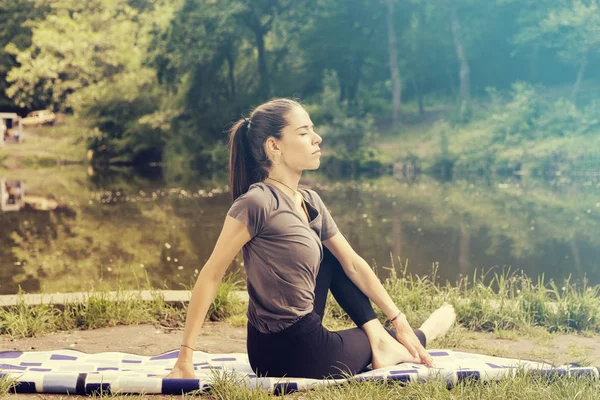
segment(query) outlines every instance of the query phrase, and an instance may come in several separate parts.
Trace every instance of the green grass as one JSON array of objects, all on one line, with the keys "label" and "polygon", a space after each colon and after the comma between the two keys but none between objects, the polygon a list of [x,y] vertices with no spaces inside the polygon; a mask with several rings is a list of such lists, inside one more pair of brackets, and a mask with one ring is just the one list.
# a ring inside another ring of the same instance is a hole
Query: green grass
[{"label": "green grass", "polygon": [[[597,169],[600,156],[599,126],[590,122],[586,116],[594,111],[584,111],[587,104],[598,97],[594,96],[573,110],[556,102],[561,98],[563,92],[546,88],[535,92],[524,100],[518,95],[499,97],[503,100],[495,101],[493,97],[474,98],[472,106],[473,114],[468,123],[456,123],[452,115],[453,109],[450,102],[445,103],[446,107],[429,108],[422,120],[405,119],[395,130],[384,128],[375,144],[380,152],[380,159],[387,163],[417,159],[421,168],[426,171],[436,169],[440,161],[450,161],[458,171],[498,172],[505,173],[518,170],[528,175],[541,175],[558,173],[567,174],[572,172],[573,167]],[[543,110],[541,117],[528,116],[527,112],[528,106],[539,107]],[[406,114],[414,113],[414,107],[407,107]],[[526,93],[526,89],[521,89],[518,93]],[[590,165],[586,160],[595,160]],[[574,123],[564,122],[574,119]],[[508,132],[504,138],[503,131]]]},{"label": "green grass", "polygon": [[87,137],[94,133],[85,121],[74,117],[66,117],[64,121],[52,127],[24,128],[24,142],[17,144],[8,144],[0,148],[0,165],[7,169],[32,168],[45,168],[67,163],[83,163],[86,158]]},{"label": "green grass", "polygon": [[[473,331],[498,332],[507,337],[506,331],[534,332],[535,328],[541,328],[547,332],[577,333],[584,332],[600,332],[600,287],[583,284],[572,284],[568,278],[561,285],[555,282],[545,283],[542,276],[534,283],[531,278],[508,271],[491,276],[475,272],[473,276],[463,278],[458,285],[440,284],[435,281],[436,269],[430,276],[419,276],[407,273],[407,262],[398,276],[394,267],[390,268],[390,276],[384,280],[384,286],[396,304],[406,315],[411,326],[420,326],[430,313],[447,301],[455,307],[458,322],[463,326]],[[333,329],[351,326],[352,323],[337,303],[330,297],[325,315],[324,324]],[[385,320],[385,316],[378,311],[381,321]]]},{"label": "green grass", "polygon": [[[184,327],[187,308],[182,305],[172,305],[165,303],[164,298],[159,291],[154,292],[151,301],[143,300],[140,295],[117,289],[115,296],[111,296],[108,289],[89,292],[85,302],[69,304],[60,307],[49,305],[29,306],[24,304],[22,298],[17,305],[0,310],[0,335],[6,335],[17,338],[38,336],[49,332],[93,329],[123,325],[152,324],[171,327]],[[234,293],[241,288],[239,281],[235,281],[230,276],[223,280],[209,309],[207,319],[211,321],[218,321],[231,320],[235,323],[240,324],[245,322],[245,304]]]},{"label": "green grass", "polygon": [[216,321],[227,320],[231,318],[235,321],[241,317],[245,316],[244,312],[246,307],[245,303],[240,298],[236,296],[234,292],[242,287],[242,282],[234,279],[232,275],[228,275],[221,283],[218,289],[215,297],[208,311],[208,318],[212,321]]},{"label": "green grass", "polygon": [[6,394],[8,393],[11,388],[12,388],[14,383],[14,379],[12,379],[6,376],[0,376],[0,398],[1,398]]},{"label": "green grass", "polygon": [[[538,336],[553,332],[591,334],[600,332],[600,287],[574,284],[567,280],[560,285],[554,282],[545,283],[542,276],[534,283],[529,277],[507,272],[490,276],[475,273],[472,277],[466,277],[457,286],[435,282],[436,270],[429,276],[409,275],[406,263],[399,276],[392,267],[389,277],[384,280],[384,286],[397,305],[406,315],[411,326],[420,326],[431,312],[447,301],[454,305],[460,326],[472,331],[494,332],[501,338],[514,338],[513,332]],[[140,296],[118,291],[116,298],[109,298],[108,290],[91,292],[84,303],[66,305],[62,308],[45,305],[27,306],[22,302],[16,306],[0,310],[0,334],[16,337],[29,337],[57,331],[96,328],[147,323],[181,328],[185,322],[186,308],[166,304],[158,291],[151,301],[143,301]],[[244,302],[233,293],[241,288],[239,281],[228,278],[221,285],[206,317],[212,321],[226,321],[239,326],[246,323]],[[352,326],[352,322],[335,301],[329,298],[323,324],[331,329],[339,329]],[[460,335],[451,333],[444,340],[446,345],[455,347],[460,341]],[[386,318],[378,310],[381,321]]]},{"label": "green grass", "polygon": [[571,379],[561,378],[549,383],[537,378],[523,375],[497,382],[491,382],[487,384],[476,382],[461,384],[449,390],[444,381],[439,380],[426,383],[411,383],[405,386],[378,381],[370,382],[351,382],[341,385],[323,388],[308,392],[302,398],[313,400],[338,399],[459,399],[534,399],[565,399],[569,398],[588,399],[593,399],[597,398],[598,383],[588,379]]},{"label": "green grass", "polygon": [[[216,379],[211,391],[207,393],[192,393],[179,396],[156,396],[159,400],[170,399],[183,399],[199,398],[219,400],[241,399],[250,400],[258,400],[270,398],[277,399],[326,400],[342,399],[357,400],[371,399],[410,400],[417,399],[450,400],[459,399],[488,400],[502,399],[511,400],[536,400],[542,398],[548,400],[576,399],[581,400],[596,400],[600,383],[589,378],[556,378],[546,380],[521,373],[512,378],[496,382],[467,382],[448,389],[446,383],[440,380],[435,380],[424,383],[410,383],[406,385],[376,381],[350,382],[333,386],[321,386],[309,391],[295,393],[283,396],[272,396],[267,390],[248,387],[240,384],[232,374],[223,371]],[[108,395],[104,394],[91,396],[95,398],[122,400],[136,400],[148,397],[143,395]],[[0,395],[7,392],[11,383],[7,383],[5,389],[0,377]],[[55,396],[56,400],[68,400],[69,396]]]}]

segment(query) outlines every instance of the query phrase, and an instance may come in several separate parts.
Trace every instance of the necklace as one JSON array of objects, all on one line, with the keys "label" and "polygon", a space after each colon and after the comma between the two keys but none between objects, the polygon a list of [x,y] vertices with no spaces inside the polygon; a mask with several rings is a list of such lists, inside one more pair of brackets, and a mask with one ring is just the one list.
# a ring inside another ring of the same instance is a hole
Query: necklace
[{"label": "necklace", "polygon": [[302,204],[304,211],[306,214],[308,220],[310,221],[310,218],[309,213],[306,206],[304,197],[303,196],[299,191],[295,190],[289,186],[282,182],[278,180],[269,177],[266,178],[269,179],[279,183],[285,186],[294,192],[294,198],[296,194],[300,194],[300,195],[302,198]]}]

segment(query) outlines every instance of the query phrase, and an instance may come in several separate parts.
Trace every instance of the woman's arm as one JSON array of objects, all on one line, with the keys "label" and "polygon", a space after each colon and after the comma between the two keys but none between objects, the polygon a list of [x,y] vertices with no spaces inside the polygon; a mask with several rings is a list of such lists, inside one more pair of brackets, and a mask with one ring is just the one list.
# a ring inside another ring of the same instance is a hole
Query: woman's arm
[{"label": "woman's arm", "polygon": [[377,305],[389,319],[395,318],[393,323],[399,340],[409,351],[414,356],[419,357],[427,364],[432,363],[431,357],[425,350],[418,340],[412,329],[408,323],[404,314],[398,309],[374,272],[365,260],[357,254],[342,234],[339,232],[323,243],[332,253],[338,260],[347,275],[357,287]]},{"label": "woman's arm", "polygon": [[188,308],[182,342],[178,359],[172,371],[167,377],[172,378],[195,378],[192,360],[193,351],[188,347],[194,348],[195,339],[199,334],[210,306],[215,296],[221,281],[227,269],[235,256],[240,250],[251,238],[247,228],[243,223],[231,217],[227,216],[213,252],[201,271],[194,287]]}]

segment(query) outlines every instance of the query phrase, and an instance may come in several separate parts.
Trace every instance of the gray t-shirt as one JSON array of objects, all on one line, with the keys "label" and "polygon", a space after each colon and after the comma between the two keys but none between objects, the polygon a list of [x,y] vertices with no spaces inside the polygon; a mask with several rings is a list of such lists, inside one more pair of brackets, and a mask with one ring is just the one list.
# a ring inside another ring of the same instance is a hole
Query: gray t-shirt
[{"label": "gray t-shirt", "polygon": [[246,271],[249,302],[247,315],[249,322],[262,333],[276,332],[282,330],[313,310],[315,284],[323,254],[322,242],[332,237],[338,232],[338,228],[318,194],[310,189],[297,189],[304,197],[310,217],[310,224],[306,221],[295,206],[293,200],[277,186],[263,182],[251,184],[248,191],[235,200],[227,214],[245,224],[252,238],[243,248],[244,267]]}]

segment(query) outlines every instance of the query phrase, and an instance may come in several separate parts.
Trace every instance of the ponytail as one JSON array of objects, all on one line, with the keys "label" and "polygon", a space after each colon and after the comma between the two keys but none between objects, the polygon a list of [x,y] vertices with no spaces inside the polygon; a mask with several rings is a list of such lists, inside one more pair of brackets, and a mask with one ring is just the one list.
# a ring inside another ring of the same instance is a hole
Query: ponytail
[{"label": "ponytail", "polygon": [[252,183],[252,173],[256,166],[250,151],[247,139],[249,123],[247,119],[241,119],[233,125],[230,131],[230,184],[232,195],[232,202],[246,192]]}]

